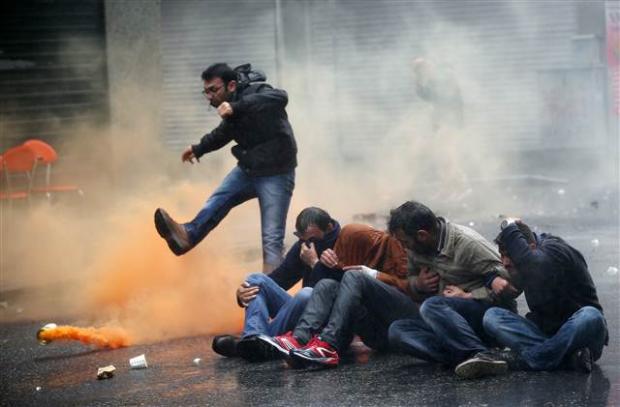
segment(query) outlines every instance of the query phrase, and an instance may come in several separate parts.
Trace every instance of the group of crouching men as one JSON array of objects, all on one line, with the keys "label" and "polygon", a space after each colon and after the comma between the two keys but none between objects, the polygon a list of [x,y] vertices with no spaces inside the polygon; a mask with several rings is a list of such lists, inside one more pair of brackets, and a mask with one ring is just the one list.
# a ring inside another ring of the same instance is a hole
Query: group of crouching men
[{"label": "group of crouching men", "polygon": [[[590,372],[608,340],[607,326],[584,256],[560,238],[549,234],[535,234],[523,221],[510,219],[503,221],[494,245],[472,229],[436,216],[429,208],[419,202],[409,201],[390,212],[387,232],[359,224],[340,225],[323,209],[312,207],[302,210],[295,222],[297,241],[287,253],[282,264],[269,274],[251,273],[236,291],[238,304],[246,309],[242,336],[223,335],[213,338],[213,350],[220,355],[260,361],[283,357],[292,368],[335,367],[355,336],[373,350],[401,352],[427,361],[455,367],[455,373],[464,379],[504,373],[509,370],[544,370],[567,369]],[[515,298],[523,292],[530,311],[525,317],[518,315]],[[303,286],[293,297],[286,292],[300,280]]]}]

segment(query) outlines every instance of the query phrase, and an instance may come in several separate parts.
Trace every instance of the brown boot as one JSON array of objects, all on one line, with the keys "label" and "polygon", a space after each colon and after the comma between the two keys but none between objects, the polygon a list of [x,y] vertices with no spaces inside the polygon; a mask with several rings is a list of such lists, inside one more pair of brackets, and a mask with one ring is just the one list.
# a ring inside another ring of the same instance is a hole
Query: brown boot
[{"label": "brown boot", "polygon": [[179,256],[189,251],[192,247],[186,230],[184,226],[179,224],[173,220],[170,216],[164,209],[158,208],[155,212],[154,216],[155,226],[160,236],[165,239],[170,249],[175,255]]}]

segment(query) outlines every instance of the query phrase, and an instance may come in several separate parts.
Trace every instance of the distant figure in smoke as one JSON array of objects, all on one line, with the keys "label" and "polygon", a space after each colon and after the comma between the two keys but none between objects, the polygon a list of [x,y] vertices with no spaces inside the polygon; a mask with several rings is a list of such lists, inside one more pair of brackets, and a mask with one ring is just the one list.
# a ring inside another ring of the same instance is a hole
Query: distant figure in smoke
[{"label": "distant figure in smoke", "polygon": [[238,164],[225,178],[192,221],[182,224],[175,222],[165,210],[158,208],[155,213],[155,225],[160,236],[165,239],[174,254],[182,255],[199,243],[228,213],[232,208],[254,198],[258,198],[260,208],[263,252],[263,272],[271,271],[281,263],[283,256],[283,242],[287,214],[294,186],[297,148],[292,129],[285,110],[288,100],[287,93],[263,82],[253,83],[267,79],[262,74],[252,71],[249,63],[233,70],[225,63],[217,63],[208,67],[202,74],[204,86],[203,94],[222,119],[218,127],[203,137],[198,144],[191,145],[182,154],[182,161],[192,163],[206,153],[219,149],[233,140],[238,144],[232,147],[232,154],[238,159]]},{"label": "distant figure in smoke", "polygon": [[504,346],[508,346],[512,351],[492,351],[481,352],[457,367],[457,373],[466,378],[483,376],[494,373],[487,367],[499,363],[507,363],[509,368],[519,370],[554,370],[560,368],[567,368],[587,373],[591,371],[593,362],[600,358],[604,346],[608,341],[607,326],[592,278],[582,254],[560,238],[547,234],[536,235],[526,224],[517,219],[502,223],[502,231],[496,239],[504,266],[515,277],[515,282],[522,285],[530,312],[524,318],[508,310],[494,307],[486,311],[483,319],[484,331]]},{"label": "distant figure in smoke", "polygon": [[456,129],[460,129],[463,125],[463,101],[460,88],[454,75],[445,68],[441,68],[429,61],[423,58],[416,58],[413,62],[413,71],[417,96],[431,104],[433,109],[432,120],[433,132],[436,133],[443,127]]},{"label": "distant figure in smoke", "polygon": [[473,138],[464,136],[464,122],[463,115],[464,105],[461,90],[457,79],[451,69],[444,64],[440,65],[423,58],[416,58],[412,65],[416,95],[430,106],[431,137],[416,140],[416,149],[424,152],[424,158],[420,160],[420,172],[434,178],[442,185],[450,185],[450,188],[443,188],[437,192],[443,200],[457,200],[470,188],[468,180],[468,172],[476,169],[462,159],[467,156],[474,157],[480,153],[472,146]]},{"label": "distant figure in smoke", "polygon": [[[309,207],[301,211],[296,220],[296,235],[299,239],[287,253],[282,264],[269,274],[257,273],[250,274],[238,289],[236,294],[238,305],[245,308],[245,321],[241,338],[225,335],[215,337],[212,346],[213,350],[220,355],[230,357],[240,356],[250,361],[261,361],[271,359],[274,354],[257,339],[259,334],[279,335],[293,328],[304,310],[314,286],[322,278],[332,278],[339,279],[343,272],[336,272],[322,264],[319,259],[323,252],[332,249],[340,233],[340,225],[324,209]],[[294,297],[285,292],[301,280],[303,287]]]}]

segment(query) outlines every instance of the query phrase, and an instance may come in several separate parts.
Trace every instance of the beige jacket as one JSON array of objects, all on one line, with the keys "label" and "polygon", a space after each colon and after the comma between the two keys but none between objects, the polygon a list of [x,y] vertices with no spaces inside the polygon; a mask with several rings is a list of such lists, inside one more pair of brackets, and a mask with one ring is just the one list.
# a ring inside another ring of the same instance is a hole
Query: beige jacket
[{"label": "beige jacket", "polygon": [[[497,248],[474,230],[464,226],[451,223],[440,218],[440,222],[442,225],[437,255],[424,255],[408,250],[408,281],[411,297],[417,302],[421,302],[431,296],[441,294],[446,285],[455,285],[472,294],[474,299],[486,301],[516,311],[516,303],[513,298],[499,298],[485,285],[494,274],[510,281],[510,275],[502,265]],[[417,288],[415,284],[418,275],[423,267],[427,267],[432,271],[438,272],[440,278],[438,292],[434,294],[421,292]]]}]

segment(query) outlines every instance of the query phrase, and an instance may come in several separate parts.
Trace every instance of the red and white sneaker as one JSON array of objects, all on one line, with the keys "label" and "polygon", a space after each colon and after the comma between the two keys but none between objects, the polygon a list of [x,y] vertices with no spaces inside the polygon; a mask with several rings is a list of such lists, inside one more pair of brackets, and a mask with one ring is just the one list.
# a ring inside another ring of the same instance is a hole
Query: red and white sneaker
[{"label": "red and white sneaker", "polygon": [[258,336],[258,340],[262,341],[265,345],[269,346],[280,353],[282,356],[287,357],[289,356],[289,352],[294,349],[298,349],[304,347],[297,340],[293,335],[292,330],[282,335],[273,337],[262,334]]},{"label": "red and white sneaker", "polygon": [[326,342],[322,341],[318,336],[314,336],[308,343],[307,345],[299,349],[294,349],[289,352],[290,357],[295,366],[310,367],[310,366],[333,367],[337,367],[339,363],[339,356],[336,349]]}]

